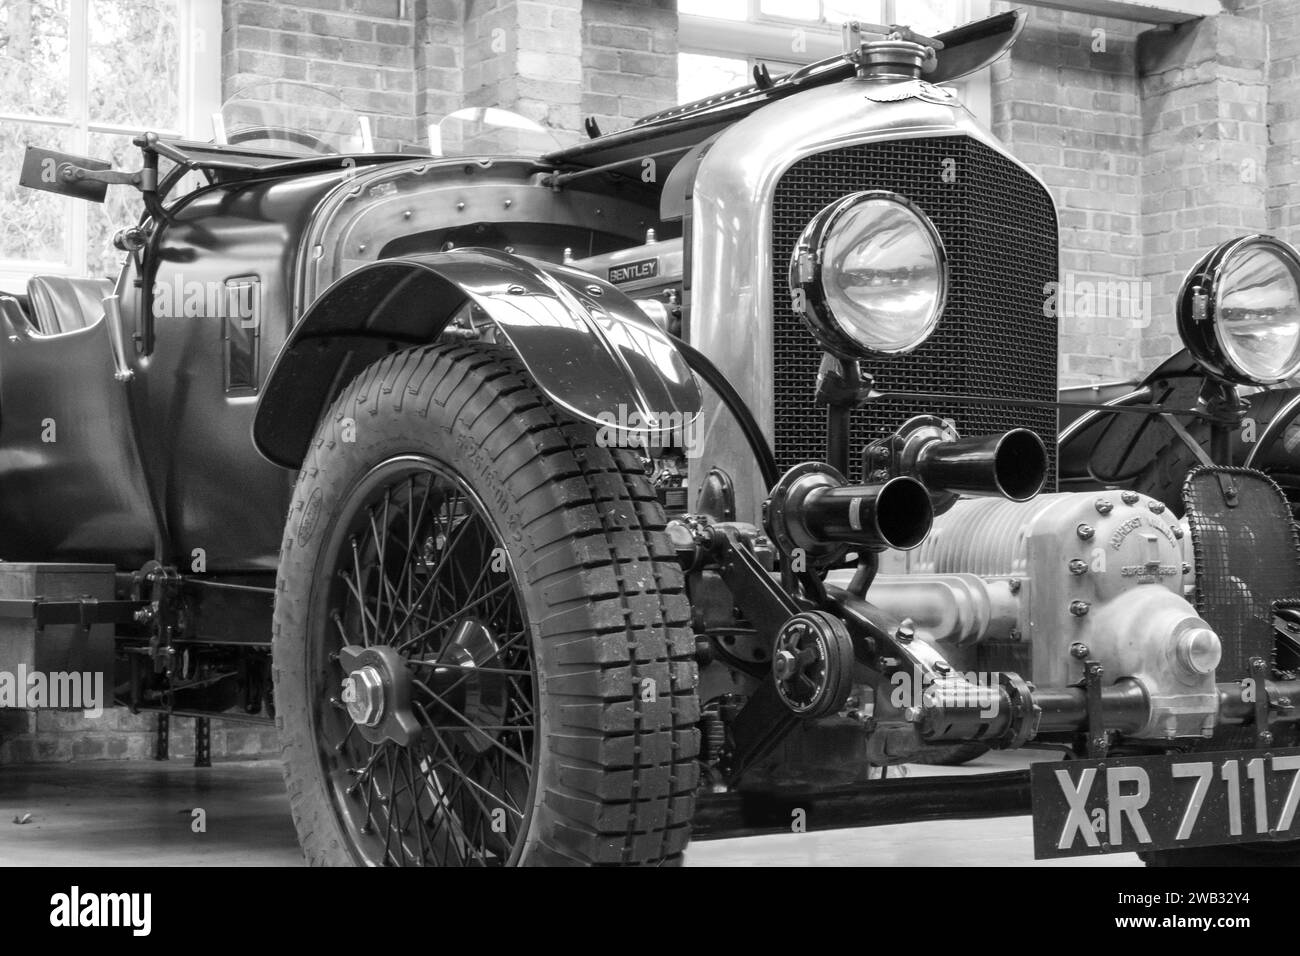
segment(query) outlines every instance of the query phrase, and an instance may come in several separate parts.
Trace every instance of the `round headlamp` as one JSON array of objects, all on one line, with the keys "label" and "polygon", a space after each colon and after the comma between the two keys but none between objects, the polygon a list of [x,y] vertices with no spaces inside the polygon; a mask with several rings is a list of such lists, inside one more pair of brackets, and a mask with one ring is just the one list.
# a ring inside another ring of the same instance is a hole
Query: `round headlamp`
[{"label": "round headlamp", "polygon": [[1182,340],[1198,363],[1211,375],[1239,384],[1274,385],[1300,374],[1300,256],[1291,245],[1269,236],[1253,235],[1223,243],[1200,260],[1185,279],[1178,297],[1178,326]]},{"label": "round headlamp", "polygon": [[840,358],[853,359],[865,355],[899,355],[916,349],[933,333],[943,313],[948,287],[946,255],[940,236],[929,218],[906,198],[888,191],[863,191],[846,196],[821,210],[804,229],[792,256],[789,281],[795,309],[822,347]]}]

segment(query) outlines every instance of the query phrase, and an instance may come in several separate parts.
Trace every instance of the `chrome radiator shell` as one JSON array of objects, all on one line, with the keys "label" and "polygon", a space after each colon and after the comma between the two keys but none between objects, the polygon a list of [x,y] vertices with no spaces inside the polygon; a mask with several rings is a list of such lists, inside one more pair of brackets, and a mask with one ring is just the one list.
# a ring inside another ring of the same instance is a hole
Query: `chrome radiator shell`
[{"label": "chrome radiator shell", "polygon": [[[711,145],[701,161],[692,196],[689,341],[719,366],[758,420],[769,441],[775,440],[774,316],[780,291],[773,286],[775,255],[772,246],[776,192],[784,175],[801,160],[834,150],[875,143],[901,143],[939,137],[966,137],[1004,158],[1046,195],[1040,180],[1005,151],[951,93],[922,82],[884,78],[859,78],[815,89],[774,102],[730,127]],[[711,466],[720,466],[731,474],[737,487],[737,517],[755,521],[765,493],[740,430],[717,402],[707,398],[700,431],[698,467],[692,466],[689,501],[694,502],[700,482]],[[1054,238],[1057,224],[1049,202],[1045,207]],[[845,182],[845,193],[868,185]]]}]

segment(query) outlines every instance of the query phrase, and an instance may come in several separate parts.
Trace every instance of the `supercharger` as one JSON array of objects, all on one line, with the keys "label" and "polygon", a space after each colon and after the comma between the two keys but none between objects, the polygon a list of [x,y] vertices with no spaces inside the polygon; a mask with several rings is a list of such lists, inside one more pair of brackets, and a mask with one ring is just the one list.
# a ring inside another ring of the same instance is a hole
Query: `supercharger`
[{"label": "supercharger", "polygon": [[[1222,652],[1219,637],[1192,607],[1193,553],[1186,527],[1157,500],[1131,491],[1047,494],[1025,503],[983,497],[962,499],[937,518],[928,539],[916,550],[888,552],[867,596],[878,607],[913,621],[919,637],[969,676],[976,645],[988,639],[1024,643],[1030,651],[1032,685],[1058,688],[1082,683],[1086,659],[1102,662],[1108,683],[1126,683],[1146,699],[1146,722],[1129,736],[1146,740],[1211,736],[1220,710],[1215,674]],[[997,685],[989,675],[980,675],[977,683]]]}]

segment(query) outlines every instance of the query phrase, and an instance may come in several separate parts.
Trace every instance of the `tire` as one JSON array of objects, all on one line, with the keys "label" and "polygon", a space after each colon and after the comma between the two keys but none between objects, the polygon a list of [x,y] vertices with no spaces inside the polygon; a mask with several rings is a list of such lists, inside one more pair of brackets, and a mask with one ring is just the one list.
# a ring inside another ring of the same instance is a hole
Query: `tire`
[{"label": "tire", "polygon": [[910,762],[919,765],[960,766],[984,756],[992,750],[989,746],[977,743],[959,743],[948,745],[938,745],[925,748]]},{"label": "tire", "polygon": [[273,634],[275,698],[292,813],[306,859],[312,865],[654,865],[678,863],[687,844],[698,778],[697,675],[683,576],[664,530],[665,517],[634,453],[598,446],[593,429],[565,418],[533,385],[512,353],[490,345],[434,345],[395,353],[365,369],[343,392],[321,422],[296,484],[281,551]]},{"label": "tire", "polygon": [[[1188,472],[1201,462],[1171,429],[1165,428],[1167,442],[1157,450],[1150,461],[1130,485],[1133,489],[1163,502],[1179,518],[1184,514],[1182,488]],[[1261,432],[1295,394],[1291,390],[1259,393],[1250,396],[1251,407],[1247,415],[1257,422],[1257,434]],[[1210,428],[1203,422],[1198,420],[1187,424],[1187,429],[1208,456],[1210,452]],[[1252,447],[1243,443],[1239,429],[1233,432],[1230,464],[1242,465]],[[1296,490],[1294,479],[1285,474],[1273,475],[1277,467],[1269,467],[1269,462],[1258,462],[1256,467],[1278,480],[1292,501]]]}]

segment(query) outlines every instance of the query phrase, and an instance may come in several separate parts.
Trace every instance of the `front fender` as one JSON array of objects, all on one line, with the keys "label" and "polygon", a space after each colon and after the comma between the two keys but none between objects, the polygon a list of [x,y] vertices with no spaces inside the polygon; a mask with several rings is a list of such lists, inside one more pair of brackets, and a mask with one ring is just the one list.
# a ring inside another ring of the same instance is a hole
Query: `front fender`
[{"label": "front fender", "polygon": [[301,465],[320,416],[345,385],[364,368],[395,349],[433,342],[467,301],[479,306],[514,350],[539,388],[554,402],[574,416],[597,425],[633,422],[653,423],[670,414],[693,415],[700,409],[700,393],[688,366],[668,334],[657,327],[625,294],[606,282],[579,271],[494,250],[471,248],[376,261],[347,274],[323,293],[295,326],[270,370],[253,422],[253,441],[259,452],[272,463],[295,469]]}]

